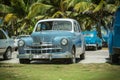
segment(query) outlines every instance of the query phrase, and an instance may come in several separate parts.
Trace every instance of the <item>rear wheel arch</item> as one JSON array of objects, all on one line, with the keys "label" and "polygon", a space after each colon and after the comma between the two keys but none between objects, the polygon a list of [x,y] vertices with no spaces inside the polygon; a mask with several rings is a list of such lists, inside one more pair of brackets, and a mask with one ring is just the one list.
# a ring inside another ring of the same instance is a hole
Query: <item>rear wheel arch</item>
[{"label": "rear wheel arch", "polygon": [[7,49],[10,49],[12,53],[12,47],[10,46],[8,46],[6,50],[7,52]]}]

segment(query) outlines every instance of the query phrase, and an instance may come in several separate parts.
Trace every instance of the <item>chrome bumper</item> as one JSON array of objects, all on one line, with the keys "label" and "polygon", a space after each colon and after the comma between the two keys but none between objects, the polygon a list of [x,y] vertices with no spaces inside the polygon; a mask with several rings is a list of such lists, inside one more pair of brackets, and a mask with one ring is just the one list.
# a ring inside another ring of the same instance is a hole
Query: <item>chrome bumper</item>
[{"label": "chrome bumper", "polygon": [[72,54],[68,52],[64,52],[66,53],[50,53],[36,54],[19,54],[17,57],[21,59],[28,59],[32,60],[37,59],[50,59],[50,60],[54,59],[67,58],[72,58]]},{"label": "chrome bumper", "polygon": [[91,46],[96,47],[96,44],[86,44],[86,48],[87,47]]}]

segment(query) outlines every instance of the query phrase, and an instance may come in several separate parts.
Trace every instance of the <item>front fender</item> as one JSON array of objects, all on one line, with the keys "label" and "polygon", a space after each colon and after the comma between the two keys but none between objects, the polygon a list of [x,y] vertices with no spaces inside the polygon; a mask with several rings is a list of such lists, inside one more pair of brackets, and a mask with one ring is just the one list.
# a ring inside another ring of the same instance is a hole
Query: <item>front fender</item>
[{"label": "front fender", "polygon": [[[59,45],[63,50],[64,51],[69,51],[70,52],[72,48],[73,43],[71,38],[69,37],[55,37],[53,40],[53,44],[55,45]],[[68,44],[64,46],[61,44],[61,40],[64,38],[66,38],[68,40]]]},{"label": "front fender", "polygon": [[55,44],[57,44],[61,45],[61,41],[63,38],[67,39],[69,44],[73,41],[69,38],[67,37],[55,37],[53,40],[54,45]]},{"label": "front fender", "polygon": [[23,40],[25,42],[25,46],[29,46],[32,45],[33,41],[32,37],[28,37],[20,39]]},{"label": "front fender", "polygon": [[25,53],[24,48],[26,46],[31,46],[33,42],[33,41],[32,37],[25,37],[27,38],[23,38],[19,40],[23,40],[25,44],[23,44],[25,45],[21,47],[19,46],[18,45],[18,50],[19,54],[24,54]]}]

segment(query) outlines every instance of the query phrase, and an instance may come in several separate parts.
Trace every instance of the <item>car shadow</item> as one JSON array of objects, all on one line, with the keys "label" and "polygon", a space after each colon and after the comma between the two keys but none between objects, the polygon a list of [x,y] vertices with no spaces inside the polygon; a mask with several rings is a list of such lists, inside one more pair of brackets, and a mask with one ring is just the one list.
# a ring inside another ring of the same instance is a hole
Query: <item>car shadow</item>
[{"label": "car shadow", "polygon": [[[71,63],[67,60],[66,59],[62,60],[60,59],[56,59],[54,60],[35,60],[31,61],[30,65],[31,64],[64,64],[62,65],[67,64],[73,64]],[[81,59],[79,58],[77,58],[76,61],[76,63],[79,63]]]},{"label": "car shadow", "polygon": [[86,51],[96,51],[98,50],[90,49],[86,49]]},{"label": "car shadow", "polygon": [[0,59],[0,61],[4,61],[4,59]]},{"label": "car shadow", "polygon": [[112,63],[110,60],[110,58],[106,58],[106,63],[113,65],[120,65],[120,59],[118,63]]}]

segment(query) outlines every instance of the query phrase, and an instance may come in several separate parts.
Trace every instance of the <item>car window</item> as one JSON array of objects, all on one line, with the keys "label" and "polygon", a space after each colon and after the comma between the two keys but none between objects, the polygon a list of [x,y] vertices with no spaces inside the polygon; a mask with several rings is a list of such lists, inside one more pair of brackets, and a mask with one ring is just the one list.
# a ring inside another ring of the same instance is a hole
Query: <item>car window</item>
[{"label": "car window", "polygon": [[6,39],[6,37],[4,33],[0,30],[0,39]]},{"label": "car window", "polygon": [[42,22],[38,23],[36,30],[36,31],[40,31],[51,30],[62,30],[71,31],[72,29],[72,25],[70,21],[45,21],[47,22]]},{"label": "car window", "polygon": [[37,24],[37,26],[36,31],[43,31],[48,30],[52,30],[52,22],[50,21],[46,21],[48,22],[41,22]]},{"label": "car window", "polygon": [[89,33],[85,33],[84,36],[87,37],[94,37],[94,34]]},{"label": "car window", "polygon": [[62,30],[71,31],[72,30],[72,26],[71,22],[67,21],[54,21],[53,24],[53,30]]},{"label": "car window", "polygon": [[75,21],[74,23],[74,31],[76,32],[80,32],[79,29],[79,27],[77,23]]},{"label": "car window", "polygon": [[78,29],[80,33],[81,31],[81,29],[79,24],[77,23]]}]

